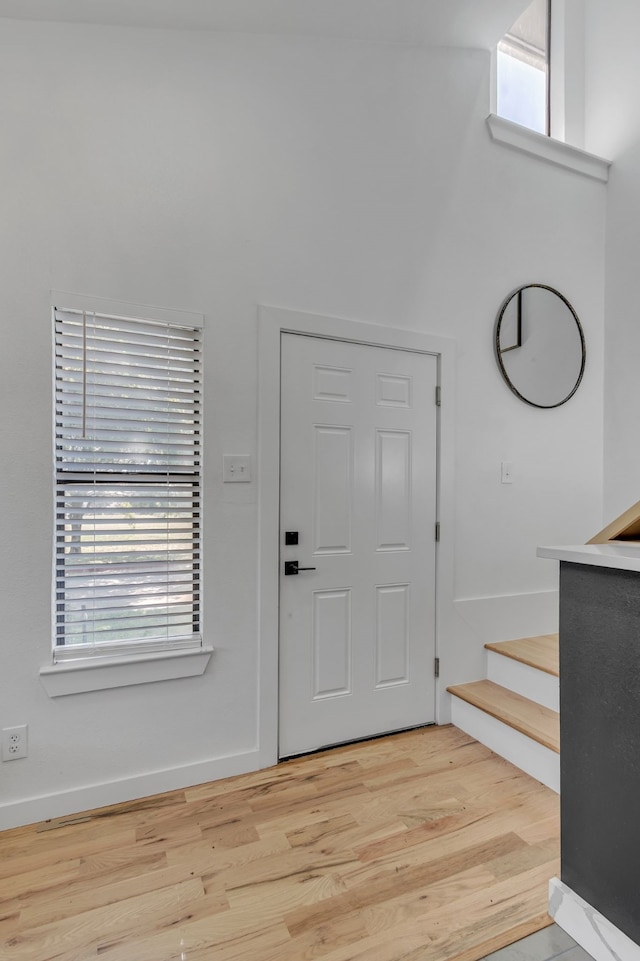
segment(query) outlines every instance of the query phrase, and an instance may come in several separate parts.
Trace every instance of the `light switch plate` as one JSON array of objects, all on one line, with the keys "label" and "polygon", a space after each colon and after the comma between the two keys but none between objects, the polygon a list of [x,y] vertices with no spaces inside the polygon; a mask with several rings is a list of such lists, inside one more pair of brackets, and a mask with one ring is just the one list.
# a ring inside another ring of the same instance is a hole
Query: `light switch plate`
[{"label": "light switch plate", "polygon": [[251,455],[233,455],[225,454],[223,457],[223,482],[227,483],[250,482],[252,478],[251,473]]},{"label": "light switch plate", "polygon": [[501,462],[501,484],[512,484],[514,481],[514,466],[513,462]]}]

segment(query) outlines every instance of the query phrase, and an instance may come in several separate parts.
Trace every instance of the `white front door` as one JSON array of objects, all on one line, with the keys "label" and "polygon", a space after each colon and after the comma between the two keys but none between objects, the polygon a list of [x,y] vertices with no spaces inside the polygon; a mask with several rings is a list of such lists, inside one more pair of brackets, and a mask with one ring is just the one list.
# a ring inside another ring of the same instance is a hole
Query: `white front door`
[{"label": "white front door", "polygon": [[[281,384],[281,500],[279,752],[282,758],[330,745],[431,722],[435,720],[435,549],[437,452],[437,356],[293,334],[283,334]],[[285,566],[297,560],[300,573],[285,574]]]}]

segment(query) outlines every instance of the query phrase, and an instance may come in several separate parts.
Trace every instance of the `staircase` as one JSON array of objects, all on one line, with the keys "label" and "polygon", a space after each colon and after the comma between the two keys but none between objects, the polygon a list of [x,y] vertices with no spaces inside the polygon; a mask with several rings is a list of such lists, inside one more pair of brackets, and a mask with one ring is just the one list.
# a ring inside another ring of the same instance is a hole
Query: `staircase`
[{"label": "staircase", "polygon": [[452,696],[452,723],[518,767],[558,793],[560,789],[559,742],[559,673],[558,634],[487,644],[487,679],[446,688]]}]

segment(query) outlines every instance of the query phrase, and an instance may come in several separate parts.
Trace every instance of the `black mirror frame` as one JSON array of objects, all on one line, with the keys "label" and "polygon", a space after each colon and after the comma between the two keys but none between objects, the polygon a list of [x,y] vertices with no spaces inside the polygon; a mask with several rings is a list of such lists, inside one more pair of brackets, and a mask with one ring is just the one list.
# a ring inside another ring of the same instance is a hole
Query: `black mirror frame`
[{"label": "black mirror frame", "polygon": [[[502,375],[509,388],[520,400],[529,405],[541,409],[552,409],[563,405],[575,394],[582,380],[586,362],[586,344],[583,330],[577,314],[568,299],[556,289],[548,285],[537,283],[523,285],[517,288],[508,295],[502,305],[497,319],[495,331],[495,349],[496,359]],[[580,371],[575,384],[569,394],[557,403],[547,405],[535,403],[522,395],[510,380],[502,361],[500,346],[500,331],[504,314],[511,300],[525,290],[531,288],[537,288],[546,290],[554,294],[563,301],[571,313],[575,321],[580,338],[581,348],[581,364]]]}]

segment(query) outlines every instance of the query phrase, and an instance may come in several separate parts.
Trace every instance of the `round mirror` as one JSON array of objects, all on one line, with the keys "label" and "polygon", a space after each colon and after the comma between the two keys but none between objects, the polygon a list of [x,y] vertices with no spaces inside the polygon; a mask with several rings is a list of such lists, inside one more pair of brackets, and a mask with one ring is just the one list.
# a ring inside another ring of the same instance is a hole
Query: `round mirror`
[{"label": "round mirror", "polygon": [[565,297],[553,288],[539,283],[522,286],[509,296],[502,306],[497,320],[495,344],[499,367],[510,389],[525,403],[542,408],[553,408],[566,403],[578,388],[583,375],[586,355],[584,335],[577,315]]}]

